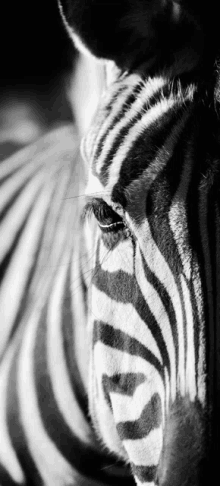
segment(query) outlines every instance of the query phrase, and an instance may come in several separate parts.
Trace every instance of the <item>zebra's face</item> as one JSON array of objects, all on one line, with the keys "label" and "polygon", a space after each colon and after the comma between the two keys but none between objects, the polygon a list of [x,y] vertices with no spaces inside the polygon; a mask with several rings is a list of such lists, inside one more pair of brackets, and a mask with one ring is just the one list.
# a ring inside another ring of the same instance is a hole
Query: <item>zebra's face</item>
[{"label": "zebra's face", "polygon": [[[93,256],[93,276],[90,297],[89,327],[92,337],[92,346],[90,364],[90,408],[93,421],[100,438],[108,448],[130,463],[137,483],[168,485],[199,484],[200,463],[204,453],[203,408],[205,404],[205,360],[202,294],[198,260],[189,245],[190,225],[187,202],[192,167],[191,148],[185,136],[183,145],[179,144],[180,135],[189,129],[196,88],[190,85],[186,90],[175,89],[165,78],[142,79],[136,74],[119,76],[108,90],[103,99],[95,120],[82,145],[83,156],[90,168],[87,190],[88,205],[96,216],[92,223],[93,232],[91,237]],[[185,452],[180,451],[182,440]],[[195,482],[189,482],[193,475]]]},{"label": "zebra's face", "polygon": [[[93,260],[93,278],[89,293],[90,373],[90,389],[89,396],[91,416],[100,438],[107,447],[130,464],[137,484],[168,486],[206,486],[208,482],[206,474],[213,458],[210,443],[217,434],[210,426],[214,392],[213,358],[219,318],[218,294],[220,286],[214,269],[219,267],[219,256],[215,237],[219,239],[219,231],[215,226],[215,221],[219,221],[219,199],[214,170],[210,170],[211,160],[219,160],[219,152],[213,148],[213,134],[219,132],[213,108],[214,90],[213,66],[219,49],[217,18],[213,2],[210,8],[196,0],[123,0],[103,2],[92,0],[61,0],[62,10],[69,31],[80,49],[97,57],[113,61],[124,74],[119,74],[103,98],[92,127],[83,143],[84,157],[90,168],[87,190],[88,204],[95,216],[86,237]],[[215,368],[216,383],[219,375]]]}]

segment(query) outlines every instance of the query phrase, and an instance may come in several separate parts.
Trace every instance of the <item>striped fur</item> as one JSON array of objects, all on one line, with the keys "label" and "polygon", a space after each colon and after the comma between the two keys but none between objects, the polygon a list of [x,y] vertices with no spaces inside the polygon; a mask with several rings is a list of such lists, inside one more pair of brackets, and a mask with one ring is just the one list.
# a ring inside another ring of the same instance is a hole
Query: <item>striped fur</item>
[{"label": "striped fur", "polygon": [[[85,159],[90,165],[90,173],[86,192],[89,199],[96,198],[95,214],[98,220],[91,299],[90,329],[93,334],[93,351],[91,355],[89,396],[91,414],[97,433],[110,450],[130,463],[137,485],[206,485],[208,470],[214,457],[218,424],[212,425],[217,412],[217,351],[219,286],[218,282],[219,264],[219,167],[218,120],[213,101],[214,88],[211,83],[196,83],[186,84],[164,78],[151,78],[133,74],[125,74],[118,77],[107,92],[90,131],[83,141],[82,150]],[[103,201],[113,209],[112,221],[100,215],[97,206],[103,207]],[[123,226],[114,226],[114,214],[122,218]]]},{"label": "striped fur", "polygon": [[[82,144],[83,156],[89,167],[86,212],[91,210],[95,216],[84,224],[81,212],[84,178],[79,175],[79,165],[74,163],[78,156],[68,130],[58,131],[0,166],[1,248],[1,279],[0,302],[2,318],[0,381],[0,485],[95,485],[206,486],[216,466],[219,449],[219,391],[219,325],[219,161],[218,118],[215,108],[215,81],[212,71],[216,51],[207,49],[207,35],[212,17],[195,0],[192,7],[186,2],[129,2],[131,12],[124,1],[119,16],[114,2],[109,2],[105,14],[111,13],[110,31],[94,14],[91,22],[92,7],[100,8],[100,2],[62,0],[63,10],[71,27],[93,53],[116,61],[119,67],[129,69],[117,73],[103,98],[92,127]],[[210,45],[216,45],[214,29]],[[110,38],[115,26],[115,40]]]},{"label": "striped fur", "polygon": [[86,195],[96,217],[84,224],[80,216],[84,189],[84,176],[80,174],[80,166],[73,161],[78,158],[72,132],[66,129],[55,132],[1,165],[1,244],[2,268],[1,300],[2,322],[0,378],[0,486],[20,484],[49,485],[73,484],[92,485],[111,484],[182,485],[204,486],[207,482],[208,469],[214,462],[218,430],[216,385],[217,381],[218,312],[219,222],[217,117],[213,103],[213,85],[206,83],[181,84],[181,80],[171,82],[165,78],[151,78],[126,73],[118,76],[106,92],[91,129],[81,145],[85,160],[90,166]]}]

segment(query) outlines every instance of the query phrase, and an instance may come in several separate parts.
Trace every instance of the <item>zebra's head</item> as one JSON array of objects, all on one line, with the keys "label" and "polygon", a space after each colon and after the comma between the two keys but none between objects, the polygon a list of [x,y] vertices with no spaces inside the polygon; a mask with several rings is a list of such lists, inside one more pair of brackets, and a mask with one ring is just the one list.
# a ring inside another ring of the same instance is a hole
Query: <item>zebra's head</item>
[{"label": "zebra's head", "polygon": [[106,447],[129,464],[137,484],[168,486],[204,486],[209,480],[209,469],[214,463],[217,433],[213,424],[217,416],[215,405],[215,391],[218,372],[214,358],[218,334],[219,298],[218,270],[219,266],[219,222],[217,117],[214,107],[214,78],[213,73],[215,28],[207,43],[212,13],[206,16],[199,2],[131,1],[109,2],[62,0],[63,13],[77,43],[97,56],[115,61],[118,68],[113,80],[104,94],[92,126],[82,144],[83,157],[89,166],[86,213],[90,208],[94,217],[88,224],[86,235],[93,261],[93,278],[89,289],[88,318],[88,332],[91,338],[89,381],[89,396],[91,417],[98,436]]}]

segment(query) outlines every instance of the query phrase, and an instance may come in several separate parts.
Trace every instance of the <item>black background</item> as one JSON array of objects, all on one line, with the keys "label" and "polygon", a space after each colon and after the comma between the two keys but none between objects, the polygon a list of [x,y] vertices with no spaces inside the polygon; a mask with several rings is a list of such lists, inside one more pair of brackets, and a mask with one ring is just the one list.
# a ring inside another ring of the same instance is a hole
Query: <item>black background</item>
[{"label": "black background", "polygon": [[24,134],[28,123],[30,127],[30,120],[34,120],[35,126],[39,127],[41,131],[35,132],[37,137],[58,126],[74,121],[71,99],[69,95],[69,87],[74,71],[75,52],[72,42],[64,29],[56,0],[0,0],[0,162],[8,157],[25,144],[32,143],[34,138],[29,139],[24,142],[17,136],[17,128]]},{"label": "black background", "polygon": [[1,71],[0,80],[1,86],[20,84],[39,85],[58,77],[67,70],[71,69],[74,58],[74,50],[70,40],[63,27],[56,0],[1,0],[0,5],[0,67]]}]

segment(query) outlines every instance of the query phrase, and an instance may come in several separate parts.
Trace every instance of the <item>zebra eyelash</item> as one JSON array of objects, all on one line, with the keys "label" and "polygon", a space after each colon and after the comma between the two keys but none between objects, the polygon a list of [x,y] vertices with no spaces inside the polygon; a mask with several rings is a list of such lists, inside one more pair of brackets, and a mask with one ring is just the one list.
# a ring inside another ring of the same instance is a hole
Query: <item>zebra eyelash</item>
[{"label": "zebra eyelash", "polygon": [[100,199],[94,198],[85,205],[82,216],[83,221],[85,222],[87,218],[91,217],[93,214],[96,219],[100,228],[104,232],[116,232],[120,229],[122,229],[126,226],[124,220],[109,206],[107,204],[104,200]]},{"label": "zebra eyelash", "polygon": [[92,201],[88,201],[90,202],[87,202],[83,209],[83,211],[81,217],[83,222],[84,222],[89,219],[92,215],[94,215],[93,209],[93,205]]}]

